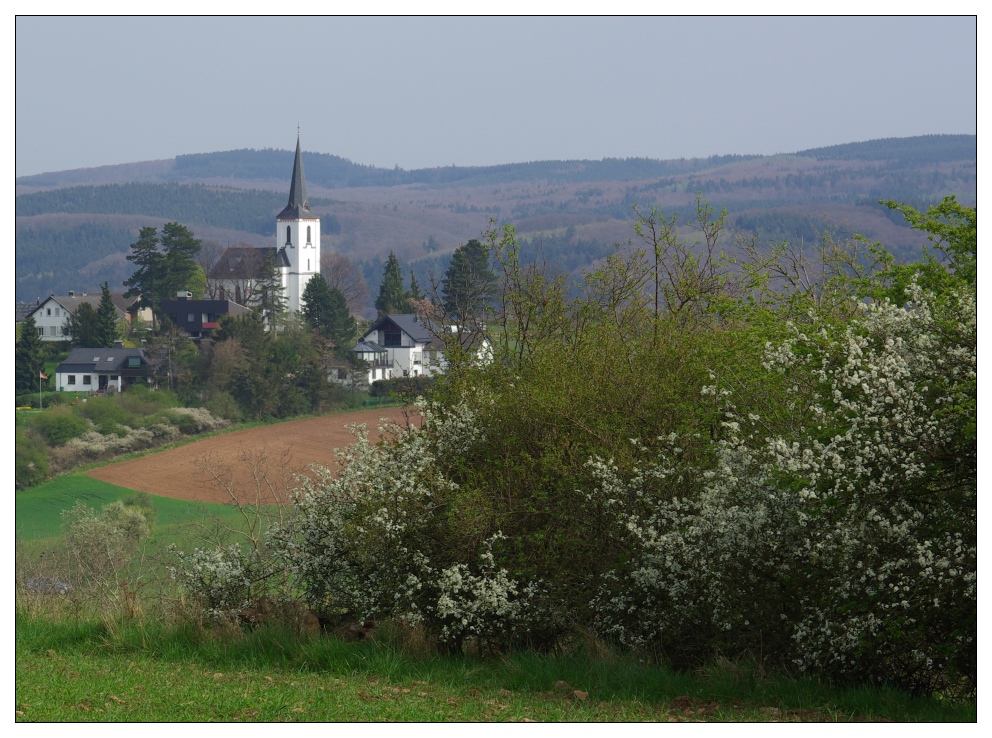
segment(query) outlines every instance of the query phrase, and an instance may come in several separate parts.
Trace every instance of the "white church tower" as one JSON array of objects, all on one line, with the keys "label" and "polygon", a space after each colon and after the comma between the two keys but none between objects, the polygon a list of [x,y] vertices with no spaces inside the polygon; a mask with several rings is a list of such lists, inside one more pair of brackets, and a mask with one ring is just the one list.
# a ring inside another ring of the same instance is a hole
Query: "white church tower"
[{"label": "white church tower", "polygon": [[310,212],[306,190],[300,143],[298,136],[288,205],[277,216],[276,235],[277,262],[280,266],[287,310],[299,312],[301,307],[301,297],[309,280],[320,273],[320,218]]}]

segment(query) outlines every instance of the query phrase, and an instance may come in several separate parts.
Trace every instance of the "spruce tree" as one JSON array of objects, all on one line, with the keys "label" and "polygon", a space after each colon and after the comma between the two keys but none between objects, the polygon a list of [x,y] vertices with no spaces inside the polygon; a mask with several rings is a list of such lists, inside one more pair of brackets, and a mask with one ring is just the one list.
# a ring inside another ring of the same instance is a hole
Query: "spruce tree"
[{"label": "spruce tree", "polygon": [[407,313],[410,309],[408,303],[409,293],[404,289],[400,264],[394,253],[390,252],[384,272],[384,278],[375,305],[379,313],[380,317],[390,313]]},{"label": "spruce tree", "polygon": [[194,237],[193,233],[186,227],[176,222],[164,224],[161,235],[163,280],[167,290],[161,299],[172,299],[177,292],[190,289],[199,269],[196,259],[202,247],[202,242]]},{"label": "spruce tree", "polygon": [[347,358],[356,340],[357,326],[348,307],[346,298],[342,292],[335,288],[329,288],[330,307],[327,336],[335,346],[335,353],[341,358]]},{"label": "spruce tree", "polygon": [[424,296],[416,279],[413,269],[411,267],[410,274],[410,280],[409,297],[410,299],[421,300]]},{"label": "spruce tree", "polygon": [[482,319],[495,293],[496,279],[489,267],[488,251],[484,245],[474,238],[455,250],[449,267],[442,282],[442,297],[445,310],[448,315],[462,322]]},{"label": "spruce tree", "polygon": [[83,302],[78,307],[75,312],[65,319],[62,331],[73,348],[84,347],[98,348],[103,346],[100,342],[99,320],[97,311],[88,302]]},{"label": "spruce tree", "polygon": [[97,321],[95,338],[97,347],[112,348],[117,337],[117,309],[113,302],[109,288],[109,283],[105,282],[102,286],[102,295],[97,311]]},{"label": "spruce tree", "polygon": [[153,330],[156,326],[160,296],[162,289],[160,283],[162,279],[162,255],[158,249],[158,236],[156,227],[142,227],[139,232],[139,239],[130,246],[131,252],[125,258],[137,266],[136,270],[123,284],[129,288],[124,295],[128,297],[139,296],[138,306],[151,308],[153,317]]},{"label": "spruce tree", "polygon": [[331,291],[324,278],[314,278],[309,280],[301,297],[301,314],[306,325],[319,334],[328,337],[331,308]]},{"label": "spruce tree", "polygon": [[[275,250],[265,252],[262,274],[258,286],[260,296],[258,306],[267,323],[270,327],[274,326],[277,318],[287,311],[287,301]],[[316,280],[310,279],[307,286]]]},{"label": "spruce tree", "polygon": [[301,309],[303,320],[312,330],[330,341],[339,357],[345,358],[353,346],[358,329],[348,307],[346,299],[340,290],[328,286],[326,281],[320,277],[309,280],[302,297],[303,305]]},{"label": "spruce tree", "polygon": [[29,316],[22,325],[15,349],[15,392],[20,394],[39,390],[41,380],[40,375],[44,366],[42,354],[42,344],[35,321],[33,316]]}]

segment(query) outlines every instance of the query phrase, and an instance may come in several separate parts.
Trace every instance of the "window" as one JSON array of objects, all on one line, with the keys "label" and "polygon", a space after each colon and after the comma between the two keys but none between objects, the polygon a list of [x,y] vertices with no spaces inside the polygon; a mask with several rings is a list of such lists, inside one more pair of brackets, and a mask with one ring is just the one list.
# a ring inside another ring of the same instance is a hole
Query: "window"
[{"label": "window", "polygon": [[76,375],[68,375],[67,378],[66,384],[69,385],[75,385],[76,383]]},{"label": "window", "polygon": [[92,379],[91,375],[83,375],[83,385],[91,385],[92,383]]},{"label": "window", "polygon": [[290,247],[292,247],[291,238],[291,227],[287,225],[286,230],[286,245]]},{"label": "window", "polygon": [[55,308],[54,311],[54,315],[55,317],[59,317],[60,315],[59,308]]},{"label": "window", "polygon": [[39,337],[45,336],[44,335],[44,330],[45,332],[44,326],[39,326],[38,325],[37,330]]},{"label": "window", "polygon": [[114,357],[111,356],[106,359],[107,362],[112,362],[114,361]]},{"label": "window", "polygon": [[136,367],[140,366],[140,358],[136,356],[128,357],[128,367]]},{"label": "window", "polygon": [[51,308],[46,308],[46,316],[50,316],[52,315],[52,311]]},{"label": "window", "polygon": [[187,316],[187,323],[194,323],[196,319],[195,314],[193,313],[188,313]]},{"label": "window", "polygon": [[307,226],[306,233],[306,245],[311,245],[311,226]]},{"label": "window", "polygon": [[307,266],[307,271],[310,271],[310,263],[311,263],[310,259],[308,259]]},{"label": "window", "polygon": [[50,326],[49,329],[49,335],[52,336],[56,336],[57,334],[57,327],[55,326]]},{"label": "window", "polygon": [[91,360],[95,363],[100,361],[102,357],[96,356]]},{"label": "window", "polygon": [[396,332],[384,331],[384,341],[383,345],[386,347],[400,347],[402,344],[402,333],[398,331]]}]

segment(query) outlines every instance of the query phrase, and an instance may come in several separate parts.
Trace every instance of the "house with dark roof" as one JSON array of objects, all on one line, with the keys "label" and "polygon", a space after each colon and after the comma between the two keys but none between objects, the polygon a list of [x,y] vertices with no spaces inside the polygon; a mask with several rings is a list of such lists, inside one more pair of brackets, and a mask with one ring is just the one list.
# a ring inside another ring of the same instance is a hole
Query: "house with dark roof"
[{"label": "house with dark roof", "polygon": [[[353,351],[368,367],[368,381],[409,376],[436,376],[444,373],[447,365],[444,353],[445,346],[439,336],[444,336],[446,332],[455,333],[453,327],[446,331],[440,326],[415,314],[387,314],[374,323],[360,338]],[[459,338],[466,349],[471,351],[484,362],[491,354],[488,342],[478,333],[463,332]]]},{"label": "house with dark roof", "polygon": [[[90,304],[94,311],[98,310],[102,292],[91,293],[70,291],[68,295],[62,296],[51,295],[45,300],[37,304],[25,317],[33,316],[40,338],[44,341],[61,341],[66,340],[63,329],[66,319],[74,314],[83,302]],[[116,309],[117,320],[131,321],[136,313],[150,321],[151,316],[149,311],[146,315],[136,307],[139,297],[125,297],[123,293],[110,293]]]},{"label": "house with dark roof", "polygon": [[119,392],[136,382],[146,382],[151,375],[152,369],[142,349],[124,348],[76,348],[56,369],[56,391],[95,392]]},{"label": "house with dark roof", "polygon": [[207,337],[216,329],[221,318],[225,315],[241,315],[252,311],[250,309],[233,301],[224,299],[193,299],[191,293],[183,292],[174,299],[161,301],[160,314],[168,319],[191,338],[196,339]]}]

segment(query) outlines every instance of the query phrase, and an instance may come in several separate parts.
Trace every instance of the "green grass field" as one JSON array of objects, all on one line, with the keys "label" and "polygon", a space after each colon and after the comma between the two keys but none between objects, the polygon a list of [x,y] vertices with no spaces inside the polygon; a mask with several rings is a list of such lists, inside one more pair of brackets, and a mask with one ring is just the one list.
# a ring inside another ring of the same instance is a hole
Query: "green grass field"
[{"label": "green grass field", "polygon": [[[34,488],[15,493],[15,532],[18,542],[53,538],[60,535],[62,512],[73,507],[79,500],[98,510],[108,503],[133,495],[134,491],[91,478],[82,474],[71,474],[58,477]],[[237,513],[228,506],[198,503],[157,496],[151,496],[157,512],[156,537],[167,536],[170,528],[209,516],[215,516],[225,519],[237,517]]]},{"label": "green grass field", "polygon": [[833,689],[806,679],[765,678],[756,669],[727,665],[689,675],[619,657],[554,656],[525,653],[490,659],[405,654],[391,645],[374,642],[345,643],[331,636],[299,640],[282,631],[267,629],[219,637],[207,631],[140,624],[112,627],[97,622],[47,621],[18,616],[16,627],[16,721],[159,721],[305,722],[310,721],[626,721],[697,722],[750,721],[784,722],[909,721],[975,722],[975,704],[953,705],[876,689]]}]

